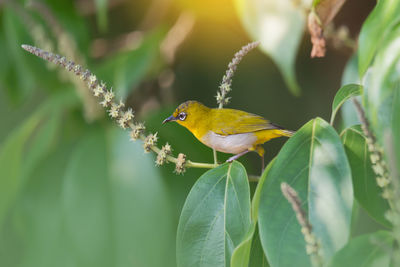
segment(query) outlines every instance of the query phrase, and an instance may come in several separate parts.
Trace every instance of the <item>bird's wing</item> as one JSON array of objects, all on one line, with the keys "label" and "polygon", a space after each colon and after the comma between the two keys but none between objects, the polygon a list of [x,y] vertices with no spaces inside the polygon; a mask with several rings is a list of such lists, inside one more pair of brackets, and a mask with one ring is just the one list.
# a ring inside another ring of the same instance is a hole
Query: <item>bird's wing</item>
[{"label": "bird's wing", "polygon": [[219,109],[221,110],[216,110],[211,123],[213,132],[220,135],[228,135],[244,133],[252,132],[269,129],[280,129],[282,128],[271,123],[267,120],[260,116],[242,111],[230,109]]}]

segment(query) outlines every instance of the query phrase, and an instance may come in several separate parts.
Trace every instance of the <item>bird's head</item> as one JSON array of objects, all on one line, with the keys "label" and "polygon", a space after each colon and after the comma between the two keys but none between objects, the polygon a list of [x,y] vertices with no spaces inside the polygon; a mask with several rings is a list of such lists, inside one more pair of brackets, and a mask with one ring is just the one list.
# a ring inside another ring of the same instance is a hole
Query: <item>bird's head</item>
[{"label": "bird's head", "polygon": [[199,122],[199,120],[203,119],[207,116],[207,112],[211,109],[196,101],[186,101],[178,106],[175,110],[172,115],[167,118],[163,121],[163,124],[167,122],[174,121],[187,128],[191,130],[196,126],[196,122]]}]

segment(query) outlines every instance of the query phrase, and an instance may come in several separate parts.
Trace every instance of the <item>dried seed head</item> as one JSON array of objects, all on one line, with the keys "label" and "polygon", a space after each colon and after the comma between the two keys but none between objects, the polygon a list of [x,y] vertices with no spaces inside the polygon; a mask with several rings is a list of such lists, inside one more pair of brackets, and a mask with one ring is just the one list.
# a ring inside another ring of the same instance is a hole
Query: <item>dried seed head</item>
[{"label": "dried seed head", "polygon": [[372,154],[371,153],[370,158],[372,164],[376,164],[378,162],[379,158],[380,157],[376,154]]},{"label": "dried seed head", "polygon": [[375,173],[379,176],[383,176],[384,174],[384,170],[381,165],[377,164],[373,165],[372,166],[372,167]]},{"label": "dried seed head", "polygon": [[215,95],[218,104],[222,102],[223,100],[223,98],[220,92],[218,90],[216,97]]},{"label": "dried seed head", "polygon": [[234,57],[230,63],[228,64],[228,68],[225,74],[219,87],[220,91],[218,92],[216,97],[217,99],[217,103],[219,104],[219,108],[220,108],[224,107],[222,106],[229,103],[229,98],[225,97],[231,90],[232,79],[238,65],[245,55],[253,49],[257,47],[259,44],[259,42],[248,43],[247,45],[242,47],[241,50],[236,53],[235,53]]},{"label": "dried seed head", "polygon": [[61,57],[60,61],[60,65],[65,68],[67,63],[67,61],[65,57],[63,57],[65,56]]},{"label": "dried seed head", "polygon": [[105,83],[101,82],[101,83],[97,85],[95,89],[93,90],[94,96],[98,97],[103,95],[104,94],[106,90],[106,86]]},{"label": "dried seed head", "polygon": [[388,200],[393,198],[393,192],[387,187],[386,186],[383,190],[382,194],[382,198],[383,198]]},{"label": "dried seed head", "polygon": [[232,90],[229,84],[225,83],[222,83],[219,87],[221,90],[222,91],[228,92]]},{"label": "dried seed head", "polygon": [[120,127],[124,129],[126,129],[128,127],[130,122],[131,122],[134,117],[133,112],[131,108],[130,107],[127,111],[123,112],[119,119],[117,121]]},{"label": "dried seed head", "polygon": [[310,12],[308,18],[308,29],[311,36],[311,41],[313,45],[311,53],[311,58],[318,57],[324,57],[326,52],[326,41],[324,37],[322,25],[319,22],[316,14],[312,12]]},{"label": "dried seed head", "polygon": [[186,156],[185,154],[181,153],[180,153],[177,158],[176,166],[175,171],[178,174],[183,174],[185,172]]},{"label": "dried seed head", "polygon": [[377,183],[379,187],[383,188],[390,184],[390,180],[388,178],[380,176],[379,175],[376,179]]},{"label": "dried seed head", "polygon": [[144,132],[145,128],[144,124],[142,123],[138,123],[134,125],[133,125],[132,129],[130,133],[130,139],[133,141],[135,141],[140,138],[140,135]]},{"label": "dried seed head", "polygon": [[51,61],[55,64],[59,65],[59,64],[61,57],[60,55],[56,54],[53,56],[53,61]]},{"label": "dried seed head", "polygon": [[104,100],[101,102],[100,103],[103,107],[107,107],[111,106],[111,105],[113,101],[115,96],[111,88],[108,92],[107,90],[106,93],[104,95]]},{"label": "dried seed head", "polygon": [[225,97],[224,100],[224,105],[225,105],[229,104],[231,97]]},{"label": "dried seed head", "polygon": [[80,65],[76,65],[73,69],[73,70],[75,74],[76,75],[80,76],[82,73],[82,67]]},{"label": "dried seed head", "polygon": [[160,152],[158,153],[156,161],[156,165],[159,166],[163,165],[167,160],[167,156],[171,154],[171,147],[167,142],[167,144],[163,146]]},{"label": "dried seed head", "polygon": [[317,260],[319,260],[319,245],[317,240],[312,232],[312,227],[307,217],[306,213],[301,206],[301,201],[297,193],[291,186],[284,182],[281,185],[281,190],[284,196],[288,201],[291,204],[292,208],[296,215],[296,217],[301,227],[301,231],[303,235],[304,239],[306,243],[306,252]]},{"label": "dried seed head", "polygon": [[65,67],[68,71],[71,71],[75,69],[75,67],[82,67],[79,65],[74,65],[76,64],[72,61],[68,61]]},{"label": "dried seed head", "polygon": [[157,133],[153,134],[150,134],[145,138],[143,146],[146,153],[150,152],[151,151],[151,147],[155,145],[158,139],[157,134]]},{"label": "dried seed head", "polygon": [[89,78],[88,85],[90,89],[95,89],[98,84],[98,80],[96,76],[97,75],[91,74]]},{"label": "dried seed head", "polygon": [[172,153],[172,149],[170,145],[167,143],[162,147],[162,151],[163,149],[168,155]]},{"label": "dried seed head", "polygon": [[81,75],[80,77],[82,79],[80,80],[87,81],[91,75],[91,73],[87,68]]},{"label": "dried seed head", "polygon": [[111,118],[116,119],[120,116],[121,110],[124,106],[124,104],[121,99],[119,103],[120,104],[112,103],[111,107],[109,111],[109,114]]}]

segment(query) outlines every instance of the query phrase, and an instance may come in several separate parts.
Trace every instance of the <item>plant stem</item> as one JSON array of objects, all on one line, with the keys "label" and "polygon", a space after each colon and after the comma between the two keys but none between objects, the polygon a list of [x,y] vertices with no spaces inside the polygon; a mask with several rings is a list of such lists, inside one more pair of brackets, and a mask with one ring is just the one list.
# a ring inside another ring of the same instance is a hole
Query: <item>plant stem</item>
[{"label": "plant stem", "polygon": [[217,152],[214,148],[213,151],[214,164],[218,164],[217,156]]},{"label": "plant stem", "polygon": [[259,182],[260,178],[260,176],[254,175],[248,175],[248,178],[249,182]]}]

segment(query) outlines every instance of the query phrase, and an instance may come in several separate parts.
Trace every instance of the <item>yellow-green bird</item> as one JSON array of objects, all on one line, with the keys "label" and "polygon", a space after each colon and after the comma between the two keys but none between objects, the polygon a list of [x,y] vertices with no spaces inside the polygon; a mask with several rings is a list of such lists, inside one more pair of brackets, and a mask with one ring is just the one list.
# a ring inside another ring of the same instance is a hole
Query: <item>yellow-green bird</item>
[{"label": "yellow-green bird", "polygon": [[294,132],[283,128],[277,125],[272,123],[260,116],[243,111],[232,109],[225,109],[210,108],[197,101],[186,101],[178,106],[171,116],[164,120],[163,124],[170,121],[175,121],[186,128],[200,141],[207,146],[221,152],[235,154],[226,161],[230,162],[251,151],[255,151],[261,156],[264,167],[264,155],[265,151],[261,145],[274,138],[284,136],[288,137],[292,136]]}]

